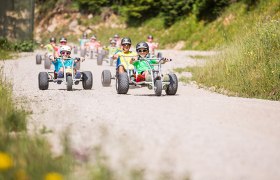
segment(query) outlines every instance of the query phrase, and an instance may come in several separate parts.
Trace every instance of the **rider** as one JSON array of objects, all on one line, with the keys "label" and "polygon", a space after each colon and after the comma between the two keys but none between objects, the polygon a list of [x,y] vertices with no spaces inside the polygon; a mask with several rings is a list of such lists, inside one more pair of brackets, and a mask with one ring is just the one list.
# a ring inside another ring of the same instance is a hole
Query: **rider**
[{"label": "rider", "polygon": [[121,40],[122,49],[121,51],[117,51],[113,56],[113,59],[117,59],[117,72],[120,73],[126,72],[126,69],[133,69],[135,68],[131,65],[130,64],[130,59],[137,56],[137,54],[131,51],[130,50],[131,44],[131,39],[128,37],[126,37]]},{"label": "rider", "polygon": [[149,50],[150,54],[154,55],[155,53],[155,49],[158,48],[158,43],[154,43],[153,40],[153,36],[152,35],[148,35],[146,43],[148,44],[149,48]]},{"label": "rider", "polygon": [[97,39],[95,35],[93,35],[90,39],[90,41],[85,44],[85,46],[90,48],[91,50],[94,49],[95,49],[97,53],[98,51],[98,49],[101,45],[99,41],[97,41]]},{"label": "rider", "polygon": [[55,51],[54,57],[59,57],[60,55],[60,51],[61,47],[67,45],[67,38],[66,38],[62,36],[59,41],[60,43],[59,48],[58,46],[56,53]]},{"label": "rider", "polygon": [[110,46],[108,47],[109,53],[109,57],[111,57],[115,54],[118,49],[117,45],[116,47],[116,42],[114,39],[110,41]]},{"label": "rider", "polygon": [[49,44],[45,45],[46,50],[47,48],[47,52],[49,55],[53,55],[56,50],[57,52],[58,48],[56,45],[56,38],[55,37],[51,37],[49,40]]},{"label": "rider", "polygon": [[113,38],[116,42],[116,46],[120,48],[121,48],[121,39],[119,35],[117,34],[115,34]]},{"label": "rider", "polygon": [[55,73],[57,73],[57,77],[59,78],[63,78],[64,74],[64,72],[63,63],[65,67],[73,66],[72,65],[73,62],[74,64],[74,72],[76,73],[75,78],[79,78],[81,77],[81,73],[78,71],[77,71],[75,67],[77,62],[80,60],[78,59],[74,59],[70,57],[71,53],[71,47],[66,45],[64,45],[60,47],[60,56],[57,58],[53,58],[55,57],[49,58],[51,59],[53,64],[55,68]]},{"label": "rider", "polygon": [[87,32],[83,33],[83,35],[81,39],[79,39],[80,44],[80,48],[83,49],[85,45],[89,40],[87,38],[87,33],[85,33]]},{"label": "rider", "polygon": [[[134,65],[135,69],[136,70],[138,75],[136,78],[136,82],[147,80],[145,81],[151,81],[151,77],[149,71],[150,67],[148,65],[146,61],[141,61],[141,59],[146,58],[150,58],[147,60],[149,64],[156,64],[158,63],[155,56],[150,54],[149,51],[149,45],[145,42],[141,42],[136,45],[136,50],[138,55],[137,60],[136,62],[135,59],[131,59],[130,63]],[[161,63],[163,64],[168,61],[167,60],[165,57]]]}]

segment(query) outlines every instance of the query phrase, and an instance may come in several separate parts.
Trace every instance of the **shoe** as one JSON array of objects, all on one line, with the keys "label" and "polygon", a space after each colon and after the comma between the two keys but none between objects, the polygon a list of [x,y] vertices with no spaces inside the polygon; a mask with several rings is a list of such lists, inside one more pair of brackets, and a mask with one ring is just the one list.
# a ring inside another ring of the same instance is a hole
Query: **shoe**
[{"label": "shoe", "polygon": [[151,75],[146,75],[146,82],[151,82],[152,80],[152,79]]},{"label": "shoe", "polygon": [[169,75],[167,74],[165,75],[163,75],[163,81],[165,82],[169,82],[170,80]]}]

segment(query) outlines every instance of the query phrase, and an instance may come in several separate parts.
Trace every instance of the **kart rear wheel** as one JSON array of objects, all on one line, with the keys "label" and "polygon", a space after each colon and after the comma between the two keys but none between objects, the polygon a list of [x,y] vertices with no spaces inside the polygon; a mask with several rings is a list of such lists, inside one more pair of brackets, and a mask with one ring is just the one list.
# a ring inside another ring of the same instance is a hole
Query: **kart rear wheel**
[{"label": "kart rear wheel", "polygon": [[106,87],[110,86],[111,84],[111,72],[109,70],[105,70],[103,71],[102,72],[101,81],[103,86]]},{"label": "kart rear wheel", "polygon": [[156,97],[157,96],[161,96],[162,92],[162,81],[160,80],[155,80],[154,89]]},{"label": "kart rear wheel", "polygon": [[119,74],[118,74],[116,78],[116,89],[118,94],[127,94],[127,93],[129,89],[129,80],[128,76],[126,72],[123,73]]},{"label": "kart rear wheel", "polygon": [[46,56],[44,61],[44,65],[45,69],[50,69],[51,65],[51,62],[48,56]]},{"label": "kart rear wheel", "polygon": [[82,83],[83,89],[88,90],[88,89],[92,89],[93,82],[92,73],[89,71],[86,71],[82,72]]},{"label": "kart rear wheel", "polygon": [[103,55],[102,54],[98,54],[97,59],[97,65],[102,65],[103,57]]},{"label": "kart rear wheel", "polygon": [[72,91],[72,89],[73,81],[72,76],[68,76],[66,77],[67,85],[67,91]]},{"label": "kart rear wheel", "polygon": [[47,90],[49,86],[48,75],[48,73],[46,72],[40,72],[38,76],[39,89],[42,90]]},{"label": "kart rear wheel", "polygon": [[37,54],[36,57],[36,64],[41,64],[42,58],[40,54]]},{"label": "kart rear wheel", "polygon": [[90,59],[93,59],[93,53],[94,55],[93,51],[90,51]]},{"label": "kart rear wheel", "polygon": [[170,73],[172,74],[168,74],[169,76],[170,81],[169,79],[170,84],[167,86],[166,90],[165,90],[167,95],[175,95],[177,91],[178,87],[178,80],[176,74]]}]

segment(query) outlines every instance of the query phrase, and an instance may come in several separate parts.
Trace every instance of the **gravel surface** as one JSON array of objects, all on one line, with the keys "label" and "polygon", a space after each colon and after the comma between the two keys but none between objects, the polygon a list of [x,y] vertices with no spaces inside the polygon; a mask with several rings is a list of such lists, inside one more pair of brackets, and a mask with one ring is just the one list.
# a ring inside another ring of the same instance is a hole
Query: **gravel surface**
[{"label": "gravel surface", "polygon": [[[74,86],[74,90],[70,92],[66,91],[66,86],[51,83],[48,90],[42,91],[38,89],[38,73],[44,70],[43,65],[35,65],[35,53],[26,53],[21,55],[19,59],[2,62],[6,76],[13,82],[13,88],[16,99],[33,112],[29,119],[29,131],[39,131],[44,127],[52,132],[44,134],[51,143],[55,153],[61,153],[60,136],[67,128],[73,148],[80,158],[87,157],[87,153],[91,152],[94,146],[99,145],[103,147],[105,152],[109,157],[112,167],[121,169],[140,168],[145,169],[147,179],[154,179],[161,174],[169,174],[166,179],[183,179],[186,175],[195,180],[223,180],[228,179],[237,180],[246,179],[259,180],[263,179],[276,180],[280,179],[280,102],[245,98],[229,97],[197,88],[196,86],[179,84],[177,95],[173,96],[166,96],[164,91],[161,97],[154,96],[152,91],[145,88],[131,88],[127,95],[117,95],[114,80],[111,87],[101,87],[101,71],[106,69],[115,70],[106,63],[102,66],[96,66],[96,60],[87,60],[81,65],[81,69],[93,71],[93,90],[83,90],[81,84]],[[188,56],[193,55],[205,55],[211,52],[185,51],[178,51],[164,50],[163,55],[174,60],[164,66],[166,72],[172,71],[172,68],[196,65],[197,61]]]}]

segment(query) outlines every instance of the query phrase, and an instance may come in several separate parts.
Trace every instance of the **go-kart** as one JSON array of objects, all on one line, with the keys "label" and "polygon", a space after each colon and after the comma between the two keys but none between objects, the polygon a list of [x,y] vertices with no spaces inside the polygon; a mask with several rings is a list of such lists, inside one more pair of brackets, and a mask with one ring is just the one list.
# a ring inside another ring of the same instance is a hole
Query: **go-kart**
[{"label": "go-kart", "polygon": [[[63,66],[64,72],[63,77],[58,77],[58,76],[57,72],[52,71],[44,72],[40,72],[38,76],[39,88],[41,90],[47,90],[49,86],[49,82],[53,82],[59,84],[64,83],[66,86],[67,91],[71,91],[73,89],[72,86],[74,85],[78,85],[80,81],[81,82],[82,82],[83,89],[87,90],[92,88],[92,74],[90,71],[86,71],[80,72],[80,76],[79,78],[74,67],[75,61],[74,63],[75,60],[80,61],[80,58],[72,58],[61,60],[63,59],[57,58],[56,61],[61,61]],[[70,61],[70,66],[65,66],[65,61]]]},{"label": "go-kart", "polygon": [[[178,80],[176,74],[172,73],[167,74],[165,75],[167,80],[164,80],[164,76],[162,73],[161,69],[161,65],[165,59],[161,58],[144,58],[136,61],[145,61],[149,67],[148,71],[151,77],[151,80],[147,80],[143,79],[142,81],[137,81],[138,76],[142,76],[141,74],[137,74],[134,69],[130,69],[126,70],[126,72],[119,74],[117,70],[115,77],[112,77],[111,73],[109,70],[105,70],[102,72],[101,79],[102,85],[106,87],[111,85],[111,79],[116,79],[116,89],[118,94],[127,94],[130,85],[132,85],[142,87],[147,87],[154,90],[156,96],[161,96],[162,92],[162,90],[165,90],[166,94],[169,95],[175,95],[177,91],[178,85]],[[155,60],[158,62],[155,64],[151,64],[149,60]],[[131,55],[130,58],[134,58]],[[128,56],[125,57],[128,58]]]}]

